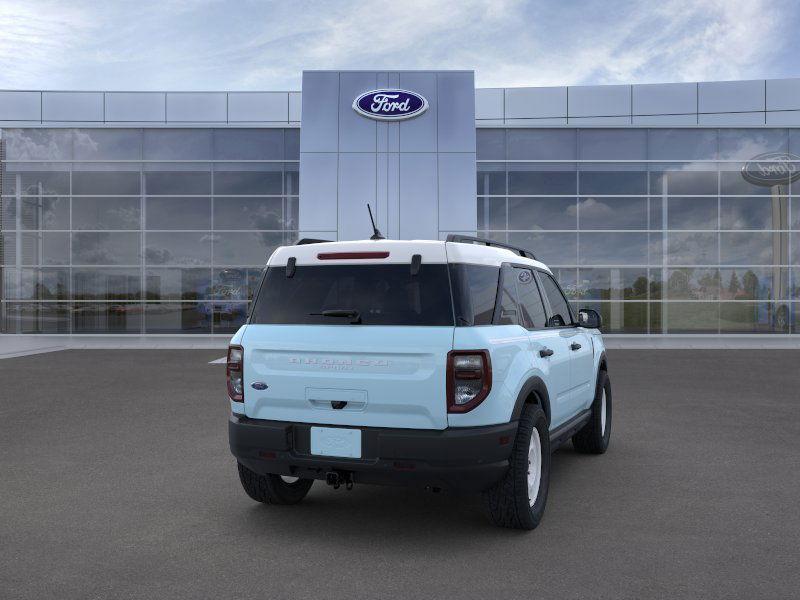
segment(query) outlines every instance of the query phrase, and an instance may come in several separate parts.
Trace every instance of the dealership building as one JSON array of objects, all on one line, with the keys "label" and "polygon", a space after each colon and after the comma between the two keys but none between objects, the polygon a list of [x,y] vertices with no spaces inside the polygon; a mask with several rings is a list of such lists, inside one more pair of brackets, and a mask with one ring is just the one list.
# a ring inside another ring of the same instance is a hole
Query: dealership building
[{"label": "dealership building", "polygon": [[[475,89],[472,71],[306,71],[299,91],[225,92],[0,91],[0,334],[232,334],[243,322],[266,259],[274,248],[303,238],[364,239],[372,232],[365,204],[371,204],[382,232],[391,239],[443,239],[450,233],[476,235],[524,247],[548,264],[576,305],[594,308],[603,315],[605,333],[651,336],[751,334],[778,340],[800,336],[800,178],[800,79],[628,85]],[[409,93],[425,104],[413,114],[391,119],[359,111],[357,98],[376,91]]]}]

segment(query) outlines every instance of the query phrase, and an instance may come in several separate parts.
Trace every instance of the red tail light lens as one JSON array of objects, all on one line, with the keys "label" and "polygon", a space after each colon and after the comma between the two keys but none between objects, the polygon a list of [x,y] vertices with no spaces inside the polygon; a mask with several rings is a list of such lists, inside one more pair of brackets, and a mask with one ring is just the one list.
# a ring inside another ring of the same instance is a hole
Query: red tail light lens
[{"label": "red tail light lens", "polygon": [[232,345],[228,347],[226,374],[227,378],[227,387],[230,400],[238,402],[243,402],[243,362],[244,350],[242,346]]},{"label": "red tail light lens", "polygon": [[459,350],[449,352],[447,364],[447,409],[449,413],[465,413],[475,408],[487,397],[491,388],[491,365],[489,353],[485,350]]}]

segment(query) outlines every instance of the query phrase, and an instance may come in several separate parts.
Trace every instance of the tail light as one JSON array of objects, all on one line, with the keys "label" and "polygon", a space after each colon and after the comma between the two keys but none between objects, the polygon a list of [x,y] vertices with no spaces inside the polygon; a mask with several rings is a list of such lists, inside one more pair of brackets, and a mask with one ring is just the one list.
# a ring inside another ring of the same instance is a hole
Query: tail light
[{"label": "tail light", "polygon": [[448,352],[447,375],[447,410],[451,413],[465,413],[475,408],[487,397],[491,388],[491,365],[489,353],[485,350],[459,350]]},{"label": "tail light", "polygon": [[227,387],[230,400],[238,402],[243,402],[243,360],[244,350],[242,346],[232,345],[228,347],[226,374],[227,376]]}]

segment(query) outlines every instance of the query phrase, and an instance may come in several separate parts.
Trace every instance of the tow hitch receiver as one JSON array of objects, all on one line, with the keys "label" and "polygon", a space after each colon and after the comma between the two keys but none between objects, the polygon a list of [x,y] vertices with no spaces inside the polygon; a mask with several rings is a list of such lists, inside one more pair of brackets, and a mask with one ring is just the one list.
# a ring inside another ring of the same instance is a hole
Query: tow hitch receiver
[{"label": "tow hitch receiver", "polygon": [[326,483],[335,489],[339,489],[340,485],[344,485],[346,490],[352,490],[354,484],[352,476],[352,473],[343,471],[331,471],[326,473]]}]

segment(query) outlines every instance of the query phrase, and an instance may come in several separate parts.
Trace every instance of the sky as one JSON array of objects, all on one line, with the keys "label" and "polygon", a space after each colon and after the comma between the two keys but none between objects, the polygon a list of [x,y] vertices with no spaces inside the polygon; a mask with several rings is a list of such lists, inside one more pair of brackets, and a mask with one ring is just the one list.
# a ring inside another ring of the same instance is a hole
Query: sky
[{"label": "sky", "polygon": [[181,0],[93,1],[0,0],[0,89],[125,90],[300,90],[303,69],[474,69],[477,87],[498,87],[665,82],[800,77],[800,3],[795,0],[683,0],[613,1],[421,0],[316,1],[310,0],[254,1]]}]

